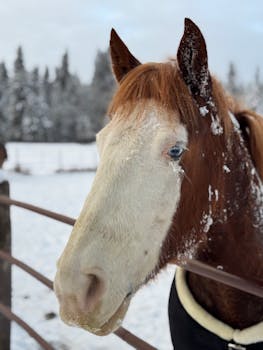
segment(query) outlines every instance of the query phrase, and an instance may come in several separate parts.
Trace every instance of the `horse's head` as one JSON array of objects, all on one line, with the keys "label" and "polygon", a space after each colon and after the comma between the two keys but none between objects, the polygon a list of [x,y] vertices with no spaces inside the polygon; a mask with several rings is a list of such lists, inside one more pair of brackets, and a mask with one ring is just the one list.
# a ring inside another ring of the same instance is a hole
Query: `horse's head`
[{"label": "horse's head", "polygon": [[[212,82],[208,71],[205,41],[200,31],[190,20],[186,20],[185,31],[178,50],[177,59],[166,63],[155,63],[141,64],[132,54],[113,30],[110,45],[114,73],[120,84],[109,109],[110,122],[97,136],[97,143],[100,157],[100,161],[93,185],[65,249],[59,261],[55,284],[56,293],[60,302],[60,315],[65,322],[83,327],[94,333],[101,335],[111,332],[118,327],[126,312],[131,298],[137,290],[165,264],[171,259],[182,256],[179,245],[172,252],[168,243],[181,237],[170,236],[176,229],[179,204],[184,180],[185,164],[189,164],[194,155],[202,162],[202,152],[198,149],[196,140],[209,129],[211,135],[221,137],[223,128],[214,113],[215,107],[212,97]],[[211,125],[211,120],[204,122],[206,114],[214,116]],[[188,212],[185,222],[195,213]],[[209,226],[209,218],[203,224]],[[197,172],[195,176],[203,176]],[[189,251],[193,248],[189,243]]]}]

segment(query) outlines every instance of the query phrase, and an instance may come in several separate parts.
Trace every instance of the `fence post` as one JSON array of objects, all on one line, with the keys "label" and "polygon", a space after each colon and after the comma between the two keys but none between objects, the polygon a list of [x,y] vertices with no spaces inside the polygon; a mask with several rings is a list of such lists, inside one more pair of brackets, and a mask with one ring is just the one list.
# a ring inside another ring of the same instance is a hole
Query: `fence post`
[{"label": "fence post", "polygon": [[[11,254],[11,232],[10,211],[9,206],[0,205],[0,249],[1,249]],[[3,260],[0,260],[0,301],[5,305],[11,307],[11,265],[7,262]],[[10,321],[6,318],[0,313],[0,350],[10,350],[10,331],[11,325]],[[0,183],[0,194],[3,195],[9,196],[9,184],[6,180]]]}]

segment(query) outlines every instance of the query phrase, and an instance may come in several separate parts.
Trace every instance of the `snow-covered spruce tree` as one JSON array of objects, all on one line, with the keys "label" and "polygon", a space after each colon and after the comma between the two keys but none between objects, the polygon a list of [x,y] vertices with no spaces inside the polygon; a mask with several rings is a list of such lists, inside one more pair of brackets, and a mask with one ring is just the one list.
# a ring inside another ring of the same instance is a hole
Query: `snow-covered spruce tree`
[{"label": "snow-covered spruce tree", "polygon": [[91,142],[95,140],[95,134],[92,128],[91,121],[89,113],[89,100],[90,90],[91,90],[89,85],[84,85],[82,84],[80,88],[80,99],[79,108],[80,114],[78,115],[76,127],[76,140],[79,142]]},{"label": "snow-covered spruce tree", "polygon": [[116,87],[114,78],[112,73],[108,51],[104,52],[98,51],[95,62],[95,70],[93,78],[90,86],[89,93],[87,100],[87,107],[91,125],[94,136],[104,126],[105,122],[105,116],[109,102],[113,94],[115,87]]},{"label": "snow-covered spruce tree", "polygon": [[254,80],[247,85],[243,95],[243,97],[245,104],[248,108],[253,110],[259,113],[263,113],[263,84],[261,80],[259,67],[257,67],[255,72],[254,79]]},{"label": "snow-covered spruce tree", "polygon": [[44,112],[42,124],[45,132],[44,133],[44,137],[43,141],[50,142],[52,142],[54,137],[53,136],[53,123],[51,117],[51,104],[52,88],[52,84],[49,79],[49,71],[48,67],[46,67],[43,78],[40,79],[40,99],[42,107],[43,112]]},{"label": "snow-covered spruce tree", "polygon": [[22,122],[22,129],[23,141],[38,141],[38,122],[39,124],[38,116],[39,118],[37,111],[39,107],[38,105],[39,85],[39,73],[37,67],[31,72],[27,74],[27,83],[24,87],[26,94],[26,102]]},{"label": "snow-covered spruce tree", "polygon": [[242,86],[238,80],[238,76],[236,67],[234,63],[232,62],[230,62],[229,67],[227,78],[227,82],[226,87],[229,93],[233,96],[239,100],[241,100],[243,96],[244,91]]},{"label": "snow-covered spruce tree", "polygon": [[47,103],[48,106],[51,106],[51,101],[52,87],[52,83],[50,81],[49,74],[49,70],[47,66],[44,73],[44,76],[42,82],[42,91],[45,103]]},{"label": "snow-covered spruce tree", "polygon": [[20,45],[17,51],[17,55],[16,59],[14,63],[14,77],[12,83],[10,97],[9,114],[10,112],[10,121],[9,125],[10,129],[10,139],[14,141],[22,141],[24,136],[22,128],[24,113],[26,107],[27,79],[27,73],[24,66],[22,49]]},{"label": "snow-covered spruce tree", "polygon": [[27,101],[24,113],[24,117],[22,123],[23,137],[23,141],[36,141],[34,142],[43,141],[41,142],[48,141],[49,137],[49,130],[51,126],[50,119],[50,112],[49,107],[45,101],[44,96],[41,79],[39,76],[38,68],[36,68],[30,73],[28,73],[28,78],[26,90],[26,99]]},{"label": "snow-covered spruce tree", "polygon": [[9,130],[8,125],[8,110],[10,94],[9,87],[10,86],[9,81],[8,73],[4,62],[3,62],[1,63],[0,64],[0,141],[1,143],[5,143],[8,139]]},{"label": "snow-covered spruce tree", "polygon": [[64,53],[62,60],[62,66],[56,69],[56,76],[55,80],[53,84],[52,92],[51,107],[51,115],[53,126],[53,133],[55,141],[76,141],[76,134],[77,124],[78,118],[80,114],[79,108],[80,102],[80,88],[81,84],[77,76],[70,74],[69,69],[68,54]]},{"label": "snow-covered spruce tree", "polygon": [[256,94],[257,104],[256,111],[261,114],[263,114],[263,83],[260,76],[260,73],[259,66],[256,71],[255,77],[255,81],[257,89]]}]

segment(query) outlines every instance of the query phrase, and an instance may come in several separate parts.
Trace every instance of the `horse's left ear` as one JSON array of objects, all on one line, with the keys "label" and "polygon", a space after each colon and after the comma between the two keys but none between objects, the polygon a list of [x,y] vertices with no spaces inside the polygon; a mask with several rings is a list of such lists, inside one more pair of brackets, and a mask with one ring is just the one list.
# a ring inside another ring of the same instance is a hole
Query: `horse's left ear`
[{"label": "horse's left ear", "polygon": [[110,52],[112,61],[112,65],[113,71],[118,82],[120,82],[123,77],[131,70],[137,66],[141,64],[131,53],[128,49],[127,47],[118,35],[114,29],[111,30],[110,47]]},{"label": "horse's left ear", "polygon": [[212,84],[211,79],[208,68],[208,60],[207,55],[206,44],[203,36],[200,30],[190,19],[186,18],[185,21],[185,28],[183,36],[181,40],[177,54],[177,57],[179,68],[182,74],[183,78],[191,93],[196,100],[199,106],[202,105],[209,100],[212,94]]}]

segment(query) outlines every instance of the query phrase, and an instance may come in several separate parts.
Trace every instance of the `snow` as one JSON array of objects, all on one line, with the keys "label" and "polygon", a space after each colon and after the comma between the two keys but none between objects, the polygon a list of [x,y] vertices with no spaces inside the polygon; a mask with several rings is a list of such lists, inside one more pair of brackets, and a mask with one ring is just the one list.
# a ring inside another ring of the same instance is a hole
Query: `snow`
[{"label": "snow", "polygon": [[200,111],[201,116],[205,117],[209,112],[208,108],[206,107],[208,106],[204,106],[199,108],[199,113]]},{"label": "snow", "polygon": [[215,116],[211,115],[212,120],[211,125],[211,130],[213,135],[222,135],[223,133],[223,128],[220,123],[220,121],[218,115]]},{"label": "snow", "polygon": [[19,168],[21,172],[39,175],[51,174],[56,172],[71,171],[96,170],[98,159],[95,143],[88,145],[84,144],[64,143],[14,143],[7,143],[8,160],[5,165],[5,170],[13,170]]},{"label": "snow", "polygon": [[204,228],[203,229],[204,233],[207,233],[208,232],[210,228],[213,223],[213,219],[211,215],[212,214],[205,214],[207,213],[203,214],[202,221],[201,219],[201,224],[204,224]]},{"label": "snow", "polygon": [[219,191],[216,189],[213,190],[211,185],[209,185],[208,188],[208,201],[211,202],[213,198],[213,196],[215,197],[215,201],[218,201],[219,197]]},{"label": "snow", "polygon": [[218,201],[219,197],[219,192],[216,188],[214,191],[215,196],[215,200]]},{"label": "snow", "polygon": [[230,111],[229,112],[229,116],[232,122],[232,123],[234,126],[235,131],[239,131],[240,130],[240,126],[234,114]]},{"label": "snow", "polygon": [[194,258],[197,250],[198,243],[200,243],[200,241],[197,243],[195,238],[187,238],[189,239],[184,242],[184,248],[182,252],[178,253],[178,260],[182,262],[183,263],[187,262],[187,260],[192,259]]},{"label": "snow", "polygon": [[[26,201],[73,217],[77,216],[90,189],[95,172],[55,173],[63,164],[63,169],[92,167],[98,165],[95,145],[57,144],[19,144],[13,143],[8,145],[9,159],[5,168],[10,170],[18,161],[22,168],[27,168],[32,175],[19,174],[6,170],[6,176],[10,182],[11,196],[16,199]],[[58,304],[53,292],[19,269],[14,266],[13,271],[13,310],[27,322],[46,339],[54,345],[55,349],[76,350],[93,350],[110,349],[127,350],[132,348],[113,334],[106,337],[98,337],[83,330],[67,326],[57,317],[50,320],[45,319],[46,314],[52,312],[58,313]],[[71,227],[13,206],[11,212],[13,240],[13,255],[32,266],[50,279],[54,279],[56,267],[56,262],[64,247],[71,231]],[[137,292],[132,301],[123,325],[130,331],[162,350],[172,349],[169,332],[168,315],[168,299],[170,287],[174,276],[174,266],[169,266],[156,279]],[[12,350],[39,350],[39,345],[14,323],[12,327]]]},{"label": "snow", "polygon": [[2,169],[0,169],[0,183],[4,182],[6,179],[6,175],[4,170]]},{"label": "snow", "polygon": [[231,172],[228,166],[227,165],[223,165],[223,168],[224,172],[229,173]]},{"label": "snow", "polygon": [[212,187],[210,184],[208,187],[208,199],[210,203],[212,200],[213,192]]}]

